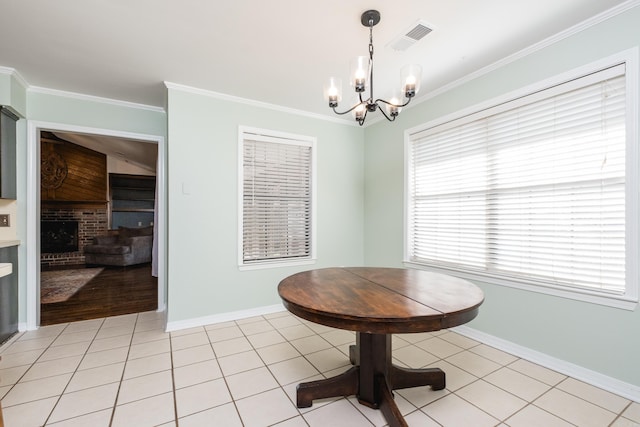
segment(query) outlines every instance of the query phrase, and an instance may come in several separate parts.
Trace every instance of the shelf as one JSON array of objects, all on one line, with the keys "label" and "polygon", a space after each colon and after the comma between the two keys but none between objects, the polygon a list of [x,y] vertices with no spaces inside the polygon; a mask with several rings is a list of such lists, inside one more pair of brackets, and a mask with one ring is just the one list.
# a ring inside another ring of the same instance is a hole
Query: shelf
[{"label": "shelf", "polygon": [[127,190],[146,191],[155,191],[155,186],[153,187],[133,187],[135,186],[130,187],[113,185],[111,186],[112,190]]},{"label": "shelf", "polygon": [[16,246],[19,246],[21,243],[21,241],[19,240],[0,240],[0,248]]},{"label": "shelf", "polygon": [[10,275],[12,272],[12,263],[0,263],[0,277],[4,277]]},{"label": "shelf", "polygon": [[116,209],[112,209],[112,212],[140,212],[153,213],[154,211],[154,209],[141,209],[129,208],[131,209],[123,208],[118,208]]},{"label": "shelf", "polygon": [[155,196],[156,176],[138,175],[109,174],[109,187],[111,203],[110,205],[111,219],[111,226],[115,228],[119,226],[132,226],[152,223],[155,205]]}]

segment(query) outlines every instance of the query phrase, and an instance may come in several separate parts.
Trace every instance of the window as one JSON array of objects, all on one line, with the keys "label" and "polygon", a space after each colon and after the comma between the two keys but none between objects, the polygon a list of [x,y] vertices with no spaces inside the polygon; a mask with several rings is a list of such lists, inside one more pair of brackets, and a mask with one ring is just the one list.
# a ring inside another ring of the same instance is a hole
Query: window
[{"label": "window", "polygon": [[446,121],[407,132],[407,209],[406,262],[453,271],[466,277],[628,308],[633,305],[619,301],[637,301],[636,257],[637,251],[637,139],[634,132],[637,114],[631,112],[638,92],[629,90],[629,64],[619,63],[541,88]]},{"label": "window", "polygon": [[315,186],[314,182],[315,142],[314,138],[257,129],[241,127],[239,145],[240,173],[239,180],[241,221],[240,222],[240,243],[239,263],[241,267],[257,266],[261,267],[295,263],[308,263],[313,261],[315,257],[314,249],[315,237],[314,228]]}]

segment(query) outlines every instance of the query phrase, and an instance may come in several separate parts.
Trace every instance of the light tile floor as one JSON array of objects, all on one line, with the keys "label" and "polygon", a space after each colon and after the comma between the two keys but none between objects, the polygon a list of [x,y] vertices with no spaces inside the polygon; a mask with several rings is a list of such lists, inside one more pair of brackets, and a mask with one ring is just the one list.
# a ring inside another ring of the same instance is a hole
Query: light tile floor
[{"label": "light tile floor", "polygon": [[[380,412],[359,405],[354,397],[316,401],[311,408],[299,409],[294,405],[297,382],[336,375],[349,367],[348,348],[354,341],[354,334],[303,321],[285,312],[167,333],[163,331],[162,313],[143,313],[46,327],[17,335],[0,348],[0,393],[7,427],[136,426],[223,426],[337,427],[382,426],[386,424]],[[450,331],[393,336],[393,356],[398,365],[414,368],[437,366],[446,371],[447,389],[437,392],[425,387],[396,391],[396,400],[409,425],[424,427],[542,426],[619,427],[640,426],[640,405],[618,396],[490,347]]]}]

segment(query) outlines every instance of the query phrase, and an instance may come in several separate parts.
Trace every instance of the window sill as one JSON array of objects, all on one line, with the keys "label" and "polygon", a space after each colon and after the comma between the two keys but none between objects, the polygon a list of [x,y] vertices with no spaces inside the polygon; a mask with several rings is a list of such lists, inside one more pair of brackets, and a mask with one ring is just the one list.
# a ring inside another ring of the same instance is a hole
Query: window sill
[{"label": "window sill", "polygon": [[316,263],[316,259],[304,259],[306,260],[292,261],[291,260],[285,261],[276,261],[259,263],[247,265],[239,265],[239,270],[242,271],[258,270],[262,269],[275,268],[289,267],[305,265],[311,265]]},{"label": "window sill", "polygon": [[637,307],[639,301],[623,296],[608,296],[585,290],[575,290],[538,285],[523,282],[516,279],[511,280],[487,275],[478,274],[440,267],[436,267],[405,261],[404,265],[409,268],[433,271],[458,277],[474,282],[478,282],[512,288],[574,300],[632,311]]}]

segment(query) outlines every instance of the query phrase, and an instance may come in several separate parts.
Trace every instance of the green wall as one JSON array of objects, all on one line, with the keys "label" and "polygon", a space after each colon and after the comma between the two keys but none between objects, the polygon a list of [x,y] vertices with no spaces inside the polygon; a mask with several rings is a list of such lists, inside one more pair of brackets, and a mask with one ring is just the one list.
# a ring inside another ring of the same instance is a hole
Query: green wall
[{"label": "green wall", "polygon": [[[378,123],[367,128],[365,134],[365,261],[369,265],[402,266],[403,257],[404,137],[405,130],[572,69],[640,45],[640,6],[639,6],[492,71],[403,112],[395,124]],[[485,333],[640,387],[640,338],[640,309],[629,311],[483,283],[478,283],[487,295],[479,315],[469,326]]]},{"label": "green wall", "polygon": [[[168,94],[169,231],[168,240],[168,319],[170,323],[280,304],[276,286],[284,277],[302,270],[340,265],[360,265],[364,262],[363,239],[364,206],[363,195],[363,132],[360,128],[241,102],[224,100],[211,94],[169,85]],[[238,241],[238,157],[238,125],[317,137],[317,264],[311,265],[240,271],[237,264]]]}]

